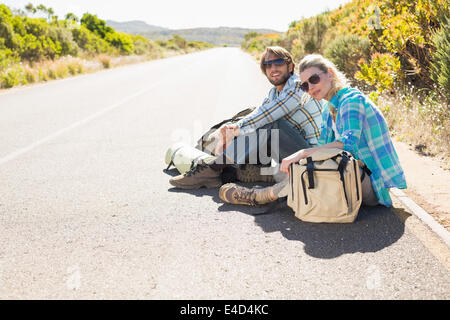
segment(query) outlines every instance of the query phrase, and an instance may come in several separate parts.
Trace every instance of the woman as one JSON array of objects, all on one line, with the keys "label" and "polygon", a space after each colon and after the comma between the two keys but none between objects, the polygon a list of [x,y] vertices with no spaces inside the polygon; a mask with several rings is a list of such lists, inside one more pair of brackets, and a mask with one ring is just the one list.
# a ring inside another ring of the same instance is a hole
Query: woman
[{"label": "woman", "polygon": [[[283,159],[279,170],[287,174],[290,164],[307,157],[320,148],[339,148],[350,152],[355,158],[363,161],[372,172],[370,176],[366,175],[362,183],[363,204],[391,206],[392,202],[387,188],[406,188],[404,173],[393,145],[386,122],[381,112],[373,102],[357,89],[349,87],[345,77],[335,66],[332,62],[320,55],[308,55],[300,61],[299,68],[302,89],[317,100],[325,99],[329,106],[325,106],[322,117],[321,133],[318,146],[301,150]],[[286,195],[287,179],[270,187],[259,189],[251,189],[240,187],[234,184],[227,184],[222,187],[219,194],[222,200],[231,203],[248,204],[252,205],[268,203]]]}]

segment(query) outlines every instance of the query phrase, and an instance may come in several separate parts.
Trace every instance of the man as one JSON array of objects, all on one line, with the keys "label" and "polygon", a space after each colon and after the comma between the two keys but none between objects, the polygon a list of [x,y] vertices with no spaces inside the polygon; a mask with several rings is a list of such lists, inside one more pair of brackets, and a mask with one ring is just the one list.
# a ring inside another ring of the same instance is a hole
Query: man
[{"label": "man", "polygon": [[[276,144],[280,147],[275,152],[281,159],[301,149],[308,148],[317,144],[320,134],[321,112],[322,108],[321,103],[313,99],[306,99],[305,93],[301,89],[299,77],[294,73],[295,67],[291,54],[282,47],[267,47],[262,55],[260,65],[261,71],[274,86],[270,91],[268,97],[264,100],[262,105],[234,125],[225,125],[220,128],[218,147],[215,154],[218,155],[214,160],[205,165],[199,165],[192,170],[173,178],[169,181],[173,186],[183,189],[195,189],[203,187],[211,188],[222,186],[221,176],[222,169],[231,164],[242,164],[259,150],[263,145],[267,143],[273,129],[278,129],[279,139]],[[256,134],[259,142],[246,145],[244,149],[239,149],[239,138]],[[234,199],[239,198],[239,188],[230,187],[234,190],[226,192]],[[231,199],[226,202],[237,203]]]}]

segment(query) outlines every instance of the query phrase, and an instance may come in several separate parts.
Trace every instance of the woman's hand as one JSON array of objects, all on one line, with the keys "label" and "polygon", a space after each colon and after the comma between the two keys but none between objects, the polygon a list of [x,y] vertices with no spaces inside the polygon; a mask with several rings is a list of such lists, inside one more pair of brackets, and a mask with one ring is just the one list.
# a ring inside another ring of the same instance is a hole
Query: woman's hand
[{"label": "woman's hand", "polygon": [[289,173],[289,167],[292,163],[296,163],[300,161],[302,159],[307,157],[314,151],[312,147],[307,149],[303,149],[283,159],[282,160],[280,168],[280,171],[285,173]]},{"label": "woman's hand", "polygon": [[329,148],[334,148],[343,149],[343,143],[340,141],[335,141],[318,147],[314,147],[300,150],[297,152],[283,159],[281,163],[280,170],[282,172],[289,173],[289,168],[290,164],[297,162],[298,162],[302,159],[306,158],[310,156],[316,151],[320,149]]}]

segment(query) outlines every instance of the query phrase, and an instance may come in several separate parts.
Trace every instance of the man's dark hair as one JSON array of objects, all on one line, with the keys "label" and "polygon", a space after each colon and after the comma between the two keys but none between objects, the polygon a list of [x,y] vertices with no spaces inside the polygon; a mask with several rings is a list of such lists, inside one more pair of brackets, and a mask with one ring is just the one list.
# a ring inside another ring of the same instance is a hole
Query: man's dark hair
[{"label": "man's dark hair", "polygon": [[285,61],[288,66],[292,63],[293,65],[291,76],[294,72],[295,68],[295,64],[293,61],[292,55],[285,49],[281,47],[277,46],[271,46],[266,48],[261,57],[260,63],[260,67],[264,75],[266,75],[266,69],[264,64],[265,58],[269,52],[285,60]]}]

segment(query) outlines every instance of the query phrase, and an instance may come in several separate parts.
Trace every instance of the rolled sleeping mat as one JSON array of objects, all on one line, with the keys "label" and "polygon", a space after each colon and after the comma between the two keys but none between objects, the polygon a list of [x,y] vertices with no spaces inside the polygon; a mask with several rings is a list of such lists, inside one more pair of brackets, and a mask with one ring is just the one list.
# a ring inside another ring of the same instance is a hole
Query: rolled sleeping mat
[{"label": "rolled sleeping mat", "polygon": [[215,158],[215,157],[185,143],[176,143],[167,150],[165,157],[165,163],[169,166],[164,170],[169,170],[172,165],[176,167],[178,171],[182,174],[194,168],[198,163],[202,162],[206,162]]}]

